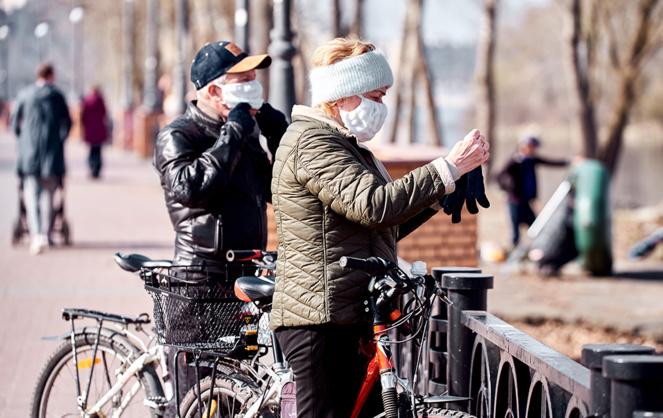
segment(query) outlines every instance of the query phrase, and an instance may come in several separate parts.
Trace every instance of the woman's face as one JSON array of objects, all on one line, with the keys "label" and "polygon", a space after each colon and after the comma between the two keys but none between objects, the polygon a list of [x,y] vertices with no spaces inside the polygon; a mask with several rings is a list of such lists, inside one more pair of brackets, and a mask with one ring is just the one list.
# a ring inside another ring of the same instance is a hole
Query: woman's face
[{"label": "woman's face", "polygon": [[[354,110],[358,107],[361,102],[361,98],[357,95],[341,99],[336,102],[339,108],[347,112]],[[361,95],[368,99],[379,103],[383,103],[383,97],[386,95],[387,87],[385,86],[363,94]]]}]

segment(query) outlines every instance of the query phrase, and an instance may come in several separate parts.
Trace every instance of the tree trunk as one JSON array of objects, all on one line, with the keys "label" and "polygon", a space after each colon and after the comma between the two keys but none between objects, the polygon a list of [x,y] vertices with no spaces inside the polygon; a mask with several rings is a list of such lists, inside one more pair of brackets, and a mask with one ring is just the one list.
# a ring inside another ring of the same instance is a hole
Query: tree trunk
[{"label": "tree trunk", "polygon": [[568,41],[568,57],[567,61],[572,84],[572,96],[575,102],[578,120],[581,130],[581,134],[583,146],[582,154],[586,157],[592,158],[596,155],[597,139],[596,125],[593,105],[589,99],[589,83],[587,77],[588,72],[583,72],[581,66],[579,55],[579,43],[581,23],[581,0],[571,0],[569,14]]},{"label": "tree trunk", "polygon": [[[271,1],[267,0],[255,0],[250,3],[254,6],[251,13],[252,30],[251,45],[256,54],[262,54],[267,52],[270,42],[270,30],[273,25],[273,11]],[[269,74],[268,70],[256,71],[256,77],[263,86],[263,90],[267,96],[270,89]]]},{"label": "tree trunk", "polygon": [[336,38],[342,36],[340,3],[340,0],[332,0],[332,32]]},{"label": "tree trunk", "polygon": [[[404,103],[408,104],[412,102],[407,95],[413,93],[409,87],[413,84],[412,80],[414,76],[414,64],[416,51],[409,47],[412,43],[414,30],[418,30],[416,25],[417,19],[415,15],[416,10],[410,6],[410,0],[406,7],[406,16],[403,28],[403,34],[401,41],[398,70],[396,74],[394,91],[395,95],[393,110],[392,126],[388,142],[392,144],[396,143],[401,123],[401,108]],[[412,142],[411,127],[406,131],[410,132],[410,137],[406,139],[408,144]]]},{"label": "tree trunk", "polygon": [[[495,145],[497,142],[494,137],[495,109],[493,67],[495,46],[495,30],[496,12],[498,0],[484,0],[484,14],[478,42],[477,51],[476,77],[475,82],[478,97],[476,109],[476,126],[484,135],[491,146],[491,152],[495,153]],[[491,160],[489,159],[487,163],[487,173],[491,173]],[[489,180],[492,177],[488,175]]]},{"label": "tree trunk", "polygon": [[361,36],[362,27],[363,5],[363,0],[356,0],[355,16],[354,17],[353,22],[350,29],[350,34],[359,37]]}]

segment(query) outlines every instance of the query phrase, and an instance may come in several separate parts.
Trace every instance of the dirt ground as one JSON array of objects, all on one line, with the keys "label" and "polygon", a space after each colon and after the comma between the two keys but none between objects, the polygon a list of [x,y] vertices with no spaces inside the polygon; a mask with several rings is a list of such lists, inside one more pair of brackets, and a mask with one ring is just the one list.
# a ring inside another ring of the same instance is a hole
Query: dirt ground
[{"label": "dirt ground", "polygon": [[[532,317],[517,311],[514,306],[513,315],[509,318],[510,311],[502,307],[501,316],[512,325],[565,355],[578,361],[583,344],[606,343],[626,343],[641,344],[656,347],[658,352],[663,352],[663,337],[646,335],[634,330],[617,329],[582,319],[565,321],[558,318]],[[636,242],[663,225],[663,201],[661,205],[634,210],[620,209],[613,213],[612,237],[613,257],[616,263],[626,260],[628,249]],[[490,186],[487,193],[492,205],[488,210],[482,210],[479,216],[479,246],[485,256],[487,252],[499,247],[508,251],[510,234],[504,194],[494,186]],[[593,280],[576,265],[565,266],[558,278],[542,278],[537,275],[533,264],[525,262],[520,264],[518,272],[522,285],[529,288],[523,292],[533,296],[560,288],[553,283],[567,284]],[[660,245],[656,250],[645,258],[648,260],[663,260],[663,245]],[[498,264],[490,264],[483,260],[484,272],[499,272]],[[504,282],[496,273],[496,286]],[[660,283],[663,279],[654,275],[652,279]],[[506,282],[515,280],[510,278]]]}]

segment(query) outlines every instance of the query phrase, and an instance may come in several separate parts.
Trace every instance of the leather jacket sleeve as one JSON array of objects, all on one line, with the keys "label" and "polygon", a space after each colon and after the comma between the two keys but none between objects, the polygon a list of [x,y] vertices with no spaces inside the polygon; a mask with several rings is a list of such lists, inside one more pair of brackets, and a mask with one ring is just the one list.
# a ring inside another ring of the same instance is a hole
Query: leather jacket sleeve
[{"label": "leather jacket sleeve", "polygon": [[429,208],[422,211],[422,212],[409,219],[400,225],[399,224],[398,232],[397,241],[399,241],[407,236],[434,216],[439,211]]},{"label": "leather jacket sleeve", "polygon": [[158,136],[154,160],[155,166],[160,175],[163,186],[173,199],[187,207],[204,207],[209,200],[225,188],[241,155],[245,140],[240,126],[234,122],[227,122],[223,126],[216,142],[209,149],[204,149],[204,137],[201,131],[194,132],[190,127],[181,127],[175,126],[170,130],[161,132]]}]

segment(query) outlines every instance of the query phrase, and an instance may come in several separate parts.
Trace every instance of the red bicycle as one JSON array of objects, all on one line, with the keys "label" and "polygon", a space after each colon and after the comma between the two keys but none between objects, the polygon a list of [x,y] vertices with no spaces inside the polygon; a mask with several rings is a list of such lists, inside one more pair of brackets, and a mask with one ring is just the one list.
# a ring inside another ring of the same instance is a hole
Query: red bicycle
[{"label": "red bicycle", "polygon": [[[394,263],[375,257],[364,259],[341,257],[341,267],[362,270],[371,276],[369,287],[370,296],[366,302],[367,309],[373,316],[373,338],[361,342],[362,349],[370,358],[359,395],[355,402],[352,417],[357,417],[374,386],[380,381],[384,411],[383,416],[389,418],[422,417],[444,417],[467,418],[472,416],[464,412],[433,406],[449,402],[467,401],[471,399],[445,395],[428,397],[415,393],[416,384],[400,377],[392,355],[392,345],[415,340],[423,347],[428,334],[427,329],[434,299],[439,297],[448,302],[445,294],[431,275],[427,274],[425,264],[421,262],[414,263],[411,278]],[[216,371],[215,375],[203,379],[188,393],[180,404],[180,415],[185,418],[204,417],[296,417],[293,374],[272,331],[267,331],[271,337],[268,344],[247,340],[246,345],[257,349],[251,358],[221,355],[212,350],[201,353],[198,363],[213,367]],[[264,316],[269,315],[274,287],[274,275],[240,277],[235,283],[235,294],[242,300],[258,307]],[[401,296],[407,294],[412,295],[401,311],[394,308]],[[391,337],[397,327],[406,338],[397,341]],[[272,361],[262,360],[269,352],[273,355]],[[421,361],[423,352],[418,354],[417,361]],[[263,256],[256,252],[255,257]]]}]

